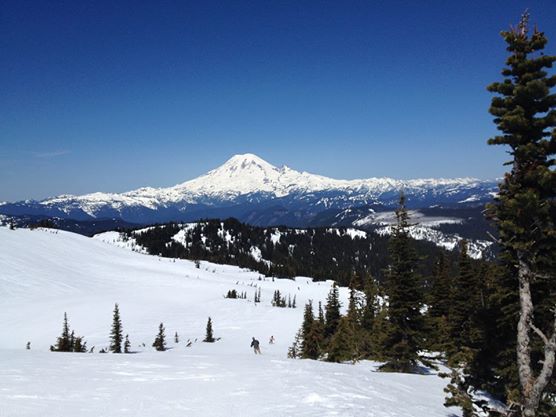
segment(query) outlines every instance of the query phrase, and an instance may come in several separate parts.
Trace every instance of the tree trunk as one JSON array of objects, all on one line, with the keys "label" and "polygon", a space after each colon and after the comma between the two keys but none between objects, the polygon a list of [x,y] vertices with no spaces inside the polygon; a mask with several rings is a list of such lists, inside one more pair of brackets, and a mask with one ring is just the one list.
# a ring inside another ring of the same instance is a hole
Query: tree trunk
[{"label": "tree trunk", "polygon": [[[519,378],[521,386],[522,404],[522,413],[524,417],[535,417],[544,391],[551,378],[554,368],[556,352],[556,312],[555,310],[554,327],[549,340],[540,329],[536,328],[533,321],[534,313],[534,308],[532,300],[530,285],[534,274],[527,263],[523,260],[524,254],[518,253],[519,264],[518,268],[519,286],[520,310],[520,316],[517,328],[517,354]],[[531,366],[531,353],[530,332],[533,331],[544,341],[544,357],[543,366],[539,374],[535,377],[534,372]]]}]

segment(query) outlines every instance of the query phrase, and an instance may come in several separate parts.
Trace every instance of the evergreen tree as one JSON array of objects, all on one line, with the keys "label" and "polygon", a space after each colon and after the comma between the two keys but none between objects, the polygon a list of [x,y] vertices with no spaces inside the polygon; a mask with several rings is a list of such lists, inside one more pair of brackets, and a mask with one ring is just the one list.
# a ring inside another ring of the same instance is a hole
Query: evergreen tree
[{"label": "evergreen tree", "polygon": [[322,303],[323,302],[319,301],[318,306],[318,316],[317,318],[319,322],[319,324],[323,329],[323,333],[324,335],[325,319],[324,312],[322,307]]},{"label": "evergreen tree", "polygon": [[422,290],[416,272],[416,256],[411,246],[408,230],[409,226],[409,217],[405,204],[405,197],[402,193],[399,207],[396,211],[397,224],[393,228],[390,243],[390,265],[387,275],[388,317],[389,321],[388,332],[383,349],[387,357],[387,363],[380,368],[384,370],[402,372],[412,372],[418,360],[418,352],[422,346],[423,319],[421,313],[422,301]]},{"label": "evergreen tree", "polygon": [[204,339],[203,342],[211,343],[215,342],[215,339],[213,335],[212,321],[210,317],[209,317],[207,322],[206,329],[206,334]]},{"label": "evergreen tree", "polygon": [[[354,275],[350,281],[349,290],[348,309],[345,318],[348,322],[348,328],[341,330],[345,334],[343,343],[346,350],[351,348],[351,360],[359,359],[359,358],[365,345],[361,323],[363,312],[363,306],[360,293],[357,289],[358,281]],[[334,338],[340,331],[341,323],[340,323],[336,332],[331,341],[331,345]],[[329,356],[331,351],[332,347],[329,347]],[[346,339],[348,335],[349,331],[349,340]]]},{"label": "evergreen tree", "polygon": [[[495,116],[494,121],[502,134],[489,140],[489,145],[509,145],[511,171],[505,174],[494,203],[489,208],[489,213],[498,228],[502,259],[506,266],[509,278],[503,282],[511,287],[509,292],[519,293],[519,300],[516,341],[517,355],[514,359],[520,386],[520,412],[526,417],[535,415],[554,376],[554,359],[556,347],[556,318],[551,310],[554,304],[556,257],[556,176],[554,155],[556,151],[556,95],[550,92],[556,84],[556,76],[547,76],[546,69],[551,68],[556,58],[542,53],[547,41],[545,35],[536,29],[529,35],[528,16],[525,12],[518,26],[502,33],[509,55],[502,73],[504,80],[490,85],[488,90],[498,95],[492,99],[490,113]],[[501,366],[508,368],[512,366],[510,362]],[[508,311],[515,310],[509,305],[505,305]]]},{"label": "evergreen tree", "polygon": [[320,355],[320,343],[323,334],[319,332],[320,328],[318,325],[318,321],[315,321],[313,313],[312,301],[310,299],[305,307],[304,316],[301,331],[301,340],[302,338],[300,357],[308,359],[318,359]]},{"label": "evergreen tree", "polygon": [[[488,410],[488,405],[483,396],[474,394],[479,390],[483,390],[493,394],[497,393],[495,382],[500,379],[493,374],[493,365],[501,345],[500,336],[497,332],[497,322],[502,313],[498,307],[493,301],[496,289],[497,273],[497,268],[493,265],[482,263],[479,268],[476,268],[473,275],[477,277],[477,286],[467,298],[468,305],[476,307],[468,309],[469,316],[465,321],[464,329],[458,343],[450,345],[448,365],[452,368],[450,384],[445,391],[449,394],[445,405],[452,406],[460,406],[466,416],[473,416],[484,415]],[[460,253],[460,264],[462,259]]]},{"label": "evergreen tree", "polygon": [[73,340],[72,349],[73,352],[83,353],[87,351],[86,343],[83,339],[82,337],[74,336]]},{"label": "evergreen tree", "polygon": [[462,241],[458,265],[458,275],[454,285],[451,300],[451,306],[449,309],[449,323],[451,330],[451,340],[452,348],[457,350],[449,353],[453,354],[465,347],[470,349],[476,346],[475,340],[480,336],[474,333],[480,330],[477,325],[477,317],[480,313],[483,307],[481,297],[481,288],[482,284],[479,278],[479,274],[473,269],[471,260],[468,254],[468,247],[466,241]]},{"label": "evergreen tree", "polygon": [[254,302],[256,303],[260,303],[261,301],[261,291],[260,286],[259,288],[255,290],[254,298]]},{"label": "evergreen tree", "polygon": [[70,330],[66,313],[64,313],[64,317],[62,334],[57,339],[56,344],[51,346],[50,351],[67,352],[86,352],[86,342],[80,337],[75,336],[75,332]]},{"label": "evergreen tree", "polygon": [[370,346],[371,358],[382,361],[387,361],[389,358],[389,352],[386,351],[386,346],[390,346],[387,342],[389,335],[390,324],[389,322],[388,309],[386,306],[382,306],[376,313],[373,323],[373,331],[370,337]]},{"label": "evergreen tree", "polygon": [[347,317],[352,323],[355,328],[359,327],[359,323],[362,315],[361,304],[359,293],[357,289],[357,284],[355,276],[351,280],[349,286],[349,295],[348,304]]},{"label": "evergreen tree", "polygon": [[455,293],[453,286],[454,282],[450,268],[450,264],[445,254],[441,252],[434,263],[430,285],[430,289],[427,299],[428,308],[426,316],[427,339],[426,345],[429,350],[440,352],[454,351],[449,323],[449,318]]},{"label": "evergreen tree", "polygon": [[454,355],[450,362],[452,368],[449,375],[441,375],[450,377],[450,383],[444,390],[448,395],[444,405],[447,407],[461,407],[463,417],[479,417],[478,412],[482,411],[476,403],[470,390],[468,367],[465,365],[473,360],[474,353],[470,352],[464,348]]},{"label": "evergreen tree", "polygon": [[73,344],[71,340],[71,335],[70,331],[67,317],[67,313],[65,311],[64,315],[62,335],[58,338],[54,349],[52,350],[63,352],[69,352],[73,350]]},{"label": "evergreen tree", "polygon": [[[430,316],[437,318],[442,317],[448,317],[449,314],[452,307],[452,301],[454,293],[453,287],[454,283],[450,269],[450,264],[444,252],[440,252],[433,266],[433,273],[431,281],[431,286],[428,300]],[[467,244],[465,244],[465,252],[467,255]]]},{"label": "evergreen tree", "polygon": [[158,351],[165,351],[166,349],[166,342],[165,329],[163,323],[160,323],[158,333],[152,346]]},{"label": "evergreen tree", "polygon": [[316,359],[320,358],[323,352],[324,339],[323,328],[320,324],[318,320],[314,320],[306,339],[304,339],[304,345],[303,358]]},{"label": "evergreen tree", "polygon": [[70,351],[74,351],[75,341],[75,332],[72,330],[70,334]]},{"label": "evergreen tree", "polygon": [[122,349],[123,333],[121,320],[119,311],[119,307],[116,302],[114,309],[113,316],[113,320],[110,337],[110,345],[109,350],[113,353],[122,353]]},{"label": "evergreen tree", "polygon": [[340,314],[340,309],[341,305],[339,299],[339,292],[337,284],[334,282],[333,286],[329,293],[327,298],[327,302],[325,306],[325,327],[324,336],[328,341],[336,331],[338,326],[341,315]]},{"label": "evergreen tree", "polygon": [[128,335],[126,333],[124,344],[124,353],[131,353],[131,346]]},{"label": "evergreen tree", "polygon": [[305,340],[311,329],[313,325],[314,319],[314,317],[312,305],[312,300],[309,300],[306,304],[305,306],[303,320],[301,330],[301,335],[303,340]]},{"label": "evergreen tree", "polygon": [[355,361],[358,357],[357,336],[353,320],[348,316],[344,316],[340,320],[337,330],[331,339],[327,349],[328,355],[326,360],[333,362]]},{"label": "evergreen tree", "polygon": [[378,285],[372,277],[368,276],[364,281],[364,289],[365,299],[361,315],[361,324],[360,322],[361,334],[360,353],[362,357],[371,358],[376,356],[375,347],[377,340],[376,327],[376,318],[380,310],[378,299],[379,292]]},{"label": "evergreen tree", "polygon": [[296,335],[293,343],[288,350],[288,355],[287,353],[288,358],[294,359],[297,358],[301,357],[302,339],[302,331],[300,328],[296,334]]},{"label": "evergreen tree", "polygon": [[378,303],[378,286],[374,279],[369,276],[365,281],[364,291],[365,299],[362,311],[361,318],[361,325],[364,330],[372,334],[374,318],[379,308]]}]

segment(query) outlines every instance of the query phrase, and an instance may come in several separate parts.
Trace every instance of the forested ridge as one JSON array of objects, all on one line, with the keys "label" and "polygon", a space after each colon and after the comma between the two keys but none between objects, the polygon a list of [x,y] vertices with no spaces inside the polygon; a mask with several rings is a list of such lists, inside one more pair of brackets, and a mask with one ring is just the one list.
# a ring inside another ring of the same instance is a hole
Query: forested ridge
[{"label": "forested ridge", "polygon": [[[347,286],[353,274],[362,275],[371,275],[380,282],[389,263],[388,247],[389,237],[343,228],[320,228],[298,229],[283,227],[263,228],[249,225],[233,219],[221,220],[208,220],[192,224],[169,223],[138,230],[127,230],[123,233],[128,239],[132,239],[151,254],[166,257],[208,261],[253,269],[267,276],[286,277],[309,276],[317,280],[333,279],[340,285]],[[455,260],[456,254],[442,249],[429,242],[421,241],[412,241],[420,261],[417,272],[424,277],[432,273],[435,258],[442,252],[449,259]]]}]

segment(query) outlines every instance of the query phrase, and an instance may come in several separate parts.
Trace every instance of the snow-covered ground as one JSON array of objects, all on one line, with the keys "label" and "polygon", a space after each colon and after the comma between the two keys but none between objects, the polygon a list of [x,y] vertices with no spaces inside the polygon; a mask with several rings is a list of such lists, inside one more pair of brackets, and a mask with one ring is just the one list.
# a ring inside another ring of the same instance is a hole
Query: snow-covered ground
[{"label": "snow-covered ground", "polygon": [[[411,226],[408,228],[409,236],[416,240],[425,240],[433,243],[437,246],[451,251],[455,250],[464,238],[457,234],[445,233],[437,228],[444,224],[459,224],[463,222],[462,218],[431,216],[427,216],[418,210],[408,210]],[[373,212],[364,217],[353,222],[353,226],[362,227],[373,225],[380,226],[374,231],[380,235],[391,235],[396,219],[395,211],[386,211],[384,212]],[[471,258],[478,259],[482,258],[487,250],[494,244],[490,241],[475,239],[466,239],[468,244],[468,254]]]},{"label": "snow-covered ground", "polygon": [[[304,302],[324,300],[331,283],[315,283],[306,277],[293,280],[259,279],[259,274],[235,267],[204,263],[197,269],[193,262],[153,257],[115,246],[106,241],[54,230],[11,230],[0,226],[0,412],[2,416],[235,416],[452,416],[455,410],[442,407],[445,381],[435,376],[374,373],[376,363],[364,362],[353,365],[286,359],[286,353],[301,322]],[[107,347],[113,308],[115,302],[119,303],[124,328],[136,353],[127,355],[99,354],[98,350]],[[95,346],[95,353],[54,353],[47,350],[60,333],[64,311],[68,314],[71,328],[86,339],[88,347]],[[298,309],[271,307],[270,300],[275,289],[296,297]],[[151,346],[160,321],[165,324],[169,351],[156,353]],[[201,343],[209,315],[213,319],[215,336],[222,339],[213,344]],[[262,356],[255,356],[249,347],[252,335],[262,341]],[[247,292],[248,300],[222,298],[229,289]],[[256,287],[262,288],[262,301],[259,305],[252,302]],[[278,340],[273,346],[266,343],[272,334]],[[176,330],[181,338],[177,344],[172,340]],[[341,298],[346,299],[347,289],[341,289]],[[31,350],[24,349],[27,342],[31,342]],[[193,342],[191,347],[185,347],[188,339]]]}]

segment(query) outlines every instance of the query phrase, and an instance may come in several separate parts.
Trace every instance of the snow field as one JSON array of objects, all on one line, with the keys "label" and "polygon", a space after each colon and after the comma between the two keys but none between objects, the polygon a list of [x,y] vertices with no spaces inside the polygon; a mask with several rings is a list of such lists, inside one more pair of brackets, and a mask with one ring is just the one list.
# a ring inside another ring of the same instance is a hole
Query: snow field
[{"label": "snow field", "polygon": [[[373,372],[377,364],[365,361],[355,365],[286,359],[286,351],[300,325],[306,300],[325,301],[331,282],[312,283],[309,278],[259,280],[259,274],[235,267],[202,262],[198,270],[193,262],[152,257],[109,244],[107,235],[94,239],[61,231],[0,228],[0,405],[0,416],[223,416],[451,416],[453,410],[444,409],[442,389],[446,382],[434,375],[385,374]],[[95,346],[95,354],[57,353],[47,351],[61,331],[64,310],[68,313],[70,326],[87,341],[88,348]],[[114,302],[119,302],[124,332],[129,334],[132,347],[137,353],[128,355],[98,354],[99,349],[108,346]],[[276,288],[284,295],[296,295],[298,309],[272,307],[269,303]],[[160,321],[165,325],[169,351],[157,352],[151,347]],[[214,344],[202,343],[208,316],[212,316],[215,337],[222,339]],[[230,289],[247,292],[247,300],[224,299],[223,295]],[[249,347],[252,335],[260,339],[263,355],[255,356]],[[256,286],[262,287],[262,303],[252,302]],[[172,341],[175,330],[180,334],[180,344]],[[276,336],[276,344],[268,345],[270,335]],[[347,289],[341,288],[341,298],[346,301]],[[193,342],[190,348],[185,347],[188,338]],[[29,340],[32,350],[24,350]]]}]

